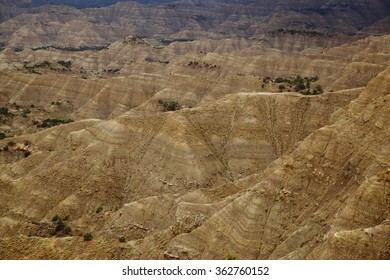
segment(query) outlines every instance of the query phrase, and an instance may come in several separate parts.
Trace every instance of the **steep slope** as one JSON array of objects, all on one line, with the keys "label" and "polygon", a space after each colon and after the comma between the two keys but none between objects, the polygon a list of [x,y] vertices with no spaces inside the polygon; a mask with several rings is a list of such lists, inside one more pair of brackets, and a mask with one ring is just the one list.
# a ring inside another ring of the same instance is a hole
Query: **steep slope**
[{"label": "steep slope", "polygon": [[[175,216],[161,224],[149,204],[154,202],[167,212],[167,217],[172,216],[177,207],[183,211],[182,221],[177,233],[190,229],[193,222],[186,212],[199,211],[197,206],[192,210],[191,204],[205,200],[196,190],[204,188],[209,189],[262,170],[277,157],[292,150],[296,142],[302,140],[310,133],[329,121],[331,112],[346,105],[357,93],[341,92],[312,97],[306,97],[294,94],[262,93],[228,95],[218,102],[207,104],[196,109],[184,109],[178,112],[150,114],[133,111],[108,121],[88,120],[45,130],[39,133],[14,138],[15,146],[1,152],[2,158],[7,160],[1,165],[1,198],[3,226],[2,235],[9,238],[16,232],[24,236],[34,231],[34,223],[47,223],[55,214],[71,216],[73,227],[83,231],[92,231],[104,243],[124,233],[129,238],[138,238],[160,233],[177,224]],[[106,212],[104,218],[95,217],[94,212],[99,205],[104,205]],[[202,210],[212,214],[219,207],[206,208]],[[19,257],[2,251],[4,258]],[[23,158],[24,150],[31,150],[31,156]],[[130,225],[136,228],[130,231],[122,230]],[[41,253],[37,251],[35,255],[24,256],[32,259]],[[7,140],[2,140],[0,146],[7,146]],[[43,242],[58,242],[52,238]],[[237,191],[237,187],[232,187],[230,193]],[[154,229],[145,233],[142,228]],[[139,207],[149,210],[137,212]],[[16,235],[12,242],[19,242]],[[72,242],[81,242],[75,237]],[[144,219],[145,215],[152,218]]]},{"label": "steep slope", "polygon": [[214,215],[202,226],[188,234],[180,235],[171,242],[167,255],[179,258],[224,258],[228,255],[252,259],[284,258],[291,259],[388,259],[390,255],[389,249],[390,235],[389,215],[390,211],[389,189],[390,185],[389,146],[390,133],[389,129],[390,111],[390,67],[370,83],[357,100],[352,102],[349,107],[334,124],[319,129],[302,142],[295,151],[277,161],[249,184],[244,192],[230,204]]}]

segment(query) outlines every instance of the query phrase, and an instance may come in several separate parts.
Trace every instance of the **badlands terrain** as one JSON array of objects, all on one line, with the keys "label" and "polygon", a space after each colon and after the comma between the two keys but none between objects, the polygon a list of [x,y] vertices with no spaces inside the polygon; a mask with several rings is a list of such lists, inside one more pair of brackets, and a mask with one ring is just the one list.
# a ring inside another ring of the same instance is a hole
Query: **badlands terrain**
[{"label": "badlands terrain", "polygon": [[373,259],[390,259],[390,6],[388,1],[375,0],[361,1],[316,0],[306,1],[221,1],[85,1],[83,7],[72,1],[10,1],[0,2],[0,259]]}]

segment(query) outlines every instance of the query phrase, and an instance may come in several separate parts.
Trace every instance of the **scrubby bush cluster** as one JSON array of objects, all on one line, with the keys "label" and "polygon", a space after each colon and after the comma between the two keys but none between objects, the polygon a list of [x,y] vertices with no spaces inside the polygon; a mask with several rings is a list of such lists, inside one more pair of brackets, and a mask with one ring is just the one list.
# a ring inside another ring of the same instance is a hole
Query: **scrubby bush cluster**
[{"label": "scrubby bush cluster", "polygon": [[96,51],[97,51],[109,48],[108,47],[108,45],[101,45],[97,46],[83,46],[77,47],[59,46],[44,46],[40,47],[32,48],[33,51],[50,49],[51,48],[59,50],[68,51],[74,52],[91,50]]},{"label": "scrubby bush cluster", "polygon": [[57,61],[57,63],[68,69],[71,68],[72,64],[72,63],[71,61],[67,61],[59,60],[61,61]]},{"label": "scrubby bush cluster", "polygon": [[220,69],[221,67],[221,66],[214,64],[207,63],[203,62],[195,61],[191,61],[186,65],[194,68],[198,68],[215,69]]},{"label": "scrubby bush cluster", "polygon": [[24,50],[24,48],[22,47],[15,47],[11,49],[15,52],[20,52]]},{"label": "scrubby bush cluster", "polygon": [[322,94],[324,91],[321,85],[317,84],[312,88],[313,84],[319,80],[318,76],[308,77],[301,77],[299,74],[295,77],[291,78],[286,78],[278,77],[274,79],[267,77],[263,78],[263,84],[267,84],[272,82],[278,84],[278,88],[280,92],[287,90],[288,91],[292,91],[299,92],[305,95],[313,95]]},{"label": "scrubby bush cluster", "polygon": [[73,120],[69,119],[46,119],[40,122],[37,122],[36,125],[39,128],[48,128],[62,124],[65,124],[73,122]]},{"label": "scrubby bush cluster", "polygon": [[170,111],[175,111],[181,108],[178,102],[174,101],[168,101],[158,100],[159,105],[161,106],[163,111],[165,112]]},{"label": "scrubby bush cluster", "polygon": [[55,215],[52,219],[53,224],[55,225],[54,229],[50,230],[50,235],[61,236],[72,235],[72,230],[70,226],[68,226],[67,222],[69,218],[68,216],[62,218],[58,215]]}]

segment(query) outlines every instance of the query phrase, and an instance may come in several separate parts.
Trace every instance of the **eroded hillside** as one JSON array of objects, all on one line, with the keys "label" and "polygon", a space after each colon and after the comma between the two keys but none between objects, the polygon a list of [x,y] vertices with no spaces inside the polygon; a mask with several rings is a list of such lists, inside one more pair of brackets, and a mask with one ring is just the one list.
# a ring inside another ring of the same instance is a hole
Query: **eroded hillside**
[{"label": "eroded hillside", "polygon": [[[204,38],[222,39],[228,37],[257,37],[267,34],[273,35],[283,33],[301,35],[314,38],[312,42],[319,41],[320,45],[325,43],[331,37],[341,34],[368,34],[363,29],[373,25],[381,25],[380,21],[389,15],[390,8],[388,2],[384,0],[356,1],[335,1],[323,0],[301,1],[282,0],[276,1],[228,1],[224,0],[202,1],[181,0],[173,3],[145,5],[137,2],[119,2],[114,5],[98,9],[94,8],[79,10],[71,6],[57,5],[50,5],[38,7],[28,7],[29,5],[17,5],[12,1],[6,1],[1,5],[0,26],[1,39],[13,47],[22,47],[63,46],[72,47],[96,45],[105,45],[131,34],[137,34],[143,37],[153,38],[163,43],[170,40],[190,40]],[[380,28],[376,28],[376,34],[385,34]],[[331,39],[336,45],[338,40]]]},{"label": "eroded hillside", "polygon": [[[383,1],[356,2],[343,5],[337,1],[290,1],[282,8],[283,1],[248,1],[239,5],[235,1],[179,2],[147,6],[134,2],[120,3],[100,9],[78,9],[53,5],[32,8],[7,1],[1,7],[0,37],[5,43],[0,45],[0,259],[226,259],[229,255],[241,259],[390,259],[390,152],[389,148],[390,36],[386,19],[388,4]],[[341,12],[348,16],[335,23]]]}]

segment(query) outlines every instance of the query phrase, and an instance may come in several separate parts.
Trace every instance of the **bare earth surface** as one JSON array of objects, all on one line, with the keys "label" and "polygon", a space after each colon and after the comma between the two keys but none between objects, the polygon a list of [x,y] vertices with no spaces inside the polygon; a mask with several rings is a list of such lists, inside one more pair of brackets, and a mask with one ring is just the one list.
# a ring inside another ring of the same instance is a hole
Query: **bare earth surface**
[{"label": "bare earth surface", "polygon": [[[197,6],[189,1],[179,1],[174,9],[171,4],[146,6],[135,2],[120,3],[99,9],[83,9],[61,6],[26,7],[8,2],[0,5],[0,48],[0,154],[0,259],[226,259],[229,255],[241,259],[390,259],[390,34],[386,1],[368,1],[372,10],[359,27],[354,22],[363,15],[348,12],[343,23],[324,24],[339,15],[330,1],[312,1],[313,7],[299,6],[294,9],[279,9],[270,1],[256,10],[256,4],[240,5],[222,2],[213,22],[205,11],[220,2]],[[311,92],[296,87],[300,78]],[[230,12],[234,5],[241,19]]]}]

